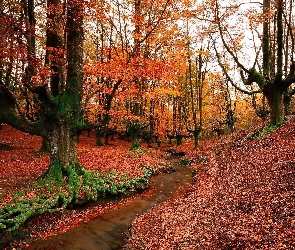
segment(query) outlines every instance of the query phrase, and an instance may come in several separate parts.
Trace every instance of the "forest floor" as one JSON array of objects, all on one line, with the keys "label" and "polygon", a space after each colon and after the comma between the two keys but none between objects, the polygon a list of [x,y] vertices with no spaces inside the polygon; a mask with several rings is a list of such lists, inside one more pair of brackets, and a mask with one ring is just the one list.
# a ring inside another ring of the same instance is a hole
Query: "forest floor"
[{"label": "forest floor", "polygon": [[[12,200],[13,196],[16,192],[29,187],[32,183],[37,182],[40,176],[45,172],[49,165],[49,153],[39,153],[42,139],[40,137],[21,132],[5,124],[0,132],[0,206]],[[108,172],[128,175],[132,178],[137,178],[143,175],[144,170],[143,166],[151,166],[155,172],[170,171],[171,165],[167,160],[169,154],[160,150],[144,147],[145,151],[130,151],[131,143],[123,140],[110,141],[110,145],[99,147],[95,146],[95,138],[93,130],[89,138],[86,131],[80,137],[77,150],[79,159],[85,169],[97,172]],[[100,198],[99,203],[90,207],[85,206],[85,209],[67,209],[51,214],[45,214],[29,219],[26,223],[24,227],[13,234],[9,235],[0,236],[0,249],[3,243],[11,241],[10,246],[6,249],[19,249],[29,247],[29,242],[39,239],[45,239],[87,222],[92,219],[117,207],[130,202],[137,197],[136,193],[132,193],[122,203],[118,203],[114,198],[110,198],[110,202],[104,198]]]},{"label": "forest floor", "polygon": [[198,150],[190,152],[186,159],[191,163],[195,173],[195,181],[188,192],[168,200],[153,208],[146,213],[137,217],[132,223],[132,236],[125,245],[125,249],[220,249],[224,250],[235,249],[295,249],[295,121],[294,116],[275,131],[258,140],[245,140],[254,130],[244,131],[235,135],[228,135],[216,140],[211,140],[203,142]]},{"label": "forest floor", "polygon": [[[274,249],[295,249],[295,119],[293,118],[261,140],[245,140],[256,128],[202,142],[198,150],[193,150],[193,143],[189,142],[174,148],[179,151],[184,151],[187,155],[180,161],[190,164],[195,175],[194,180],[185,193],[177,195],[158,205],[133,220],[131,227],[132,236],[126,242],[125,249]],[[2,203],[8,202],[15,191],[28,186],[30,182],[34,182],[48,167],[49,155],[36,153],[41,144],[41,138],[22,133],[5,125],[0,134],[0,143],[8,144],[12,147],[2,149],[0,155],[0,197]],[[169,163],[169,156],[165,152],[155,149],[146,149],[148,153],[138,155],[128,150],[130,143],[117,140],[107,147],[95,148],[93,136],[89,138],[83,133],[78,148],[80,160],[85,168],[97,171],[112,171],[123,172],[133,177],[141,176],[142,172],[141,164],[150,165],[160,169],[166,168]],[[65,210],[54,214],[45,214],[29,221],[26,225],[31,240],[36,239],[44,239],[65,232],[71,228],[76,227],[113,209],[118,206],[123,206],[135,199],[137,195],[125,199],[123,203],[107,203],[103,205],[98,204],[90,208]],[[30,241],[25,240],[11,242],[10,249],[29,248]]]}]

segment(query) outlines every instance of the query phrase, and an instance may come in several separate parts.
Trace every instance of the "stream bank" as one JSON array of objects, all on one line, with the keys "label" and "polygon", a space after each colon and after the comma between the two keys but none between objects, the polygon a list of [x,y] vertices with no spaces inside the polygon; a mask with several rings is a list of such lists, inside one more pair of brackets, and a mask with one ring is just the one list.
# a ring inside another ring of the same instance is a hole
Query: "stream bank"
[{"label": "stream bank", "polygon": [[175,166],[175,172],[162,174],[152,177],[150,188],[143,193],[150,194],[137,197],[128,204],[114,209],[107,213],[77,227],[70,229],[66,232],[49,238],[45,240],[38,240],[30,244],[29,249],[42,250],[40,249],[61,250],[109,250],[122,249],[126,239],[126,232],[128,232],[128,228],[135,217],[147,211],[154,206],[177,194],[183,193],[186,185],[191,183],[192,179],[191,169],[186,166],[177,164],[179,159],[173,159],[169,161]]}]

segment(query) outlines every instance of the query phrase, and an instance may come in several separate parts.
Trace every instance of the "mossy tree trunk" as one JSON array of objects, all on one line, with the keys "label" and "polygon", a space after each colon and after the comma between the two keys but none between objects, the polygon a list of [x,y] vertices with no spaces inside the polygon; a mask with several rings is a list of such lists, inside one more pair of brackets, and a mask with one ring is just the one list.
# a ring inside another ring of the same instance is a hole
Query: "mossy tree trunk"
[{"label": "mossy tree trunk", "polygon": [[[32,81],[32,76],[36,74],[37,70],[30,68],[24,72],[23,83],[25,90],[20,93],[30,93],[23,97],[24,101],[31,101],[29,104],[35,108],[34,117],[29,118],[18,105],[20,94],[17,89],[12,89],[11,85],[8,81],[4,82],[3,79],[11,79],[10,75],[3,75],[0,79],[0,119],[12,126],[23,131],[43,137],[49,142],[50,148],[50,166],[46,174],[52,173],[53,168],[57,174],[56,179],[61,178],[60,174],[66,174],[65,170],[70,166],[75,169],[80,168],[76,150],[76,145],[80,134],[83,129],[83,119],[81,103],[83,92],[83,12],[84,6],[82,1],[69,1],[65,4],[60,0],[48,0],[47,4],[49,8],[47,15],[48,19],[46,34],[46,54],[45,63],[51,71],[51,77],[49,82],[43,82],[37,86]],[[27,45],[33,48],[28,49],[28,65],[34,66],[34,42]],[[67,13],[67,18],[65,28],[63,21],[63,13]],[[23,9],[27,11],[34,11],[34,5]],[[30,27],[35,23],[31,20]],[[34,96],[30,100],[29,96]],[[64,65],[68,65],[66,69]],[[35,40],[30,38],[30,41]]]},{"label": "mossy tree trunk", "polygon": [[68,66],[65,90],[59,94],[58,110],[63,112],[58,113],[57,123],[53,125],[53,130],[50,135],[51,159],[50,165],[53,167],[60,166],[60,168],[66,168],[70,166],[75,169],[80,168],[81,166],[78,160],[76,149],[76,147],[81,130],[81,126],[83,119],[82,110],[81,112],[82,104],[81,106],[83,87],[83,42],[84,38],[83,33],[83,3],[80,1],[70,1],[68,4],[67,29],[67,44]]},{"label": "mossy tree trunk", "polygon": [[128,130],[128,131],[131,137],[132,143],[132,145],[130,149],[132,150],[136,150],[136,149],[140,148],[140,144],[139,139],[141,127],[140,124],[136,124],[138,123],[134,124],[130,125],[130,126]]},{"label": "mossy tree trunk", "polygon": [[51,150],[50,155],[50,166],[47,172],[48,177],[52,177],[57,181],[62,181],[62,176],[66,175],[66,168],[70,167],[77,171],[82,168],[78,160],[76,148],[78,140],[78,134],[72,132],[72,125],[64,122],[58,126],[54,125],[53,130],[50,137],[50,146]]},{"label": "mossy tree trunk", "polygon": [[271,124],[276,125],[276,126],[280,124],[281,123],[284,116],[283,106],[284,108],[283,99],[283,91],[279,89],[278,90],[274,84],[273,85],[266,88],[264,94],[266,97],[268,104],[270,108],[270,120]]},{"label": "mossy tree trunk", "polygon": [[[47,102],[51,102],[51,108],[49,111],[49,117],[51,117],[50,126],[47,126],[47,137],[50,147],[50,166],[45,175],[53,176],[55,180],[61,180],[62,176],[67,174],[66,168],[70,167],[76,171],[81,168],[77,155],[76,148],[79,137],[82,130],[82,124],[83,118],[81,100],[82,102],[83,76],[83,20],[82,3],[79,1],[74,2],[72,1],[68,3],[67,10],[68,11],[66,33],[67,37],[66,42],[68,67],[66,74],[66,82],[61,81],[63,72],[55,62],[57,59],[47,63],[53,63],[52,71],[54,72],[52,80],[52,96],[47,98]],[[47,31],[47,44],[53,44],[59,47],[61,44],[51,40],[57,39],[61,41],[61,37],[55,37],[55,34],[51,34],[53,30]],[[61,7],[60,2],[53,1],[55,5]],[[48,116],[44,119],[48,120]],[[44,106],[48,104],[46,102]]]}]

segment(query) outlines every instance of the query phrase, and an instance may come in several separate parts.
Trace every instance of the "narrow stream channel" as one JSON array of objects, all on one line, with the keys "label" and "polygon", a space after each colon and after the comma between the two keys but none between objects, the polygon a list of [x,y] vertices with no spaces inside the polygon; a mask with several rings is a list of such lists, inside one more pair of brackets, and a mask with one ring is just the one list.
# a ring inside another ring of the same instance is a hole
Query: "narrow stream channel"
[{"label": "narrow stream channel", "polygon": [[177,165],[177,159],[171,161],[175,166],[175,172],[162,174],[153,177],[150,189],[155,190],[151,195],[144,197],[138,197],[126,206],[122,206],[111,211],[97,218],[79,226],[71,229],[64,233],[50,238],[46,240],[39,240],[32,243],[29,249],[68,250],[111,250],[122,249],[125,241],[125,233],[134,218],[139,215],[147,211],[154,206],[180,192],[178,187],[191,183],[192,177],[190,168],[181,165]]}]

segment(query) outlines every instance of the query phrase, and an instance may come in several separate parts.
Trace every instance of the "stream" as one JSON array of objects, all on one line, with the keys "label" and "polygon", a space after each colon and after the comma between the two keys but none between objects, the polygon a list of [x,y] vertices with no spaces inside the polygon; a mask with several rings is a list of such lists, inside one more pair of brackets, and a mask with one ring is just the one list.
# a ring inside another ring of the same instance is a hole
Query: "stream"
[{"label": "stream", "polygon": [[62,234],[57,235],[44,240],[38,240],[30,244],[29,249],[68,250],[111,250],[122,249],[126,239],[126,233],[133,219],[137,216],[147,211],[156,205],[175,195],[176,194],[184,192],[180,187],[191,183],[192,179],[191,168],[177,164],[178,160],[174,159],[170,162],[175,165],[175,172],[162,174],[152,177],[150,188],[147,190],[153,190],[152,194],[142,197],[136,197],[132,202],[127,205],[116,208],[94,219],[75,228],[73,228]]}]

